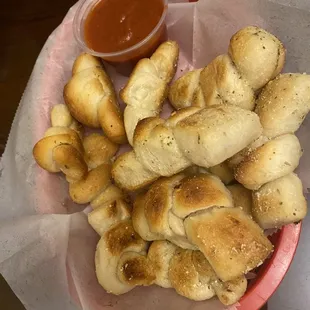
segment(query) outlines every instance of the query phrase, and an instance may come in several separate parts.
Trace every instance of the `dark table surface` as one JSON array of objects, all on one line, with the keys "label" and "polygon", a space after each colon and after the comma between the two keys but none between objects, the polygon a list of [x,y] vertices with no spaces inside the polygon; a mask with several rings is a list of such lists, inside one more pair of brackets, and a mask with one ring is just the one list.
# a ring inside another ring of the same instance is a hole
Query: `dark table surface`
[{"label": "dark table surface", "polygon": [[[67,11],[76,1],[74,0],[42,0],[38,1],[20,0],[2,0],[0,14],[0,26],[2,37],[0,52],[0,92],[1,96],[0,113],[0,155],[3,151],[13,118],[20,99],[25,88],[36,59],[48,36],[57,26],[62,20]],[[269,309],[274,310],[306,310],[309,306],[305,308],[298,305],[298,299],[303,298],[303,294],[294,294],[293,286],[296,286],[296,290],[306,292],[305,288],[303,284],[308,278],[308,273],[302,273],[300,270],[300,264],[306,264],[305,257],[302,253],[306,251],[310,252],[306,245],[306,231],[310,231],[310,223],[306,227],[305,231],[302,237],[302,243],[297,252],[297,258],[287,276],[276,293],[271,300]],[[12,310],[20,310],[24,309],[0,275],[0,295],[1,309]],[[290,295],[295,296],[295,301],[291,302],[286,302],[288,297],[291,301]]]},{"label": "dark table surface", "polygon": [[0,12],[0,25],[2,40],[0,50],[0,92],[1,96],[0,113],[0,151],[3,150],[18,103],[24,90],[36,59],[48,36],[62,20],[67,11],[76,1],[74,0],[41,0],[37,1],[21,0],[2,0]]}]

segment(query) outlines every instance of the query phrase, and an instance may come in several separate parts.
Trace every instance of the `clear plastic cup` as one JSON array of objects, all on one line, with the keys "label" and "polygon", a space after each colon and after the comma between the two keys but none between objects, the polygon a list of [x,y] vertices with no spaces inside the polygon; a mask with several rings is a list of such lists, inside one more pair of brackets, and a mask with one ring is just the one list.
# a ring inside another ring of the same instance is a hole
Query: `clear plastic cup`
[{"label": "clear plastic cup", "polygon": [[148,36],[138,43],[131,47],[121,51],[109,53],[105,53],[97,52],[88,47],[85,41],[84,35],[85,21],[88,15],[91,11],[99,2],[105,0],[83,0],[77,10],[73,22],[73,30],[75,38],[80,47],[86,52],[95,56],[99,57],[117,67],[133,67],[139,59],[149,57],[161,43],[167,39],[167,30],[165,20],[168,7],[168,0],[163,0],[164,8],[161,18],[155,27]]}]

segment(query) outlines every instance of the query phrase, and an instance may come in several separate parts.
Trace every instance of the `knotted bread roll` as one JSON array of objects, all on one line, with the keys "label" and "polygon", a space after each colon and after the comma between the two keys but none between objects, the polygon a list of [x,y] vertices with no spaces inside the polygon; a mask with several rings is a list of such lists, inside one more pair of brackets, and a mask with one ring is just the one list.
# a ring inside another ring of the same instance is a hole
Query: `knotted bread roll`
[{"label": "knotted bread roll", "polygon": [[172,287],[176,290],[178,294],[197,301],[209,299],[216,295],[224,305],[230,305],[235,303],[242,297],[246,290],[247,282],[244,275],[231,281],[225,282],[220,281],[208,261],[200,251],[185,250],[177,247],[173,244],[167,241],[156,241],[151,244],[148,253],[148,258],[155,271],[156,275],[155,283],[160,286],[168,288]]},{"label": "knotted bread roll", "polygon": [[150,58],[141,59],[134,68],[126,85],[120,93],[120,96],[126,105],[124,116],[124,120],[127,137],[130,144],[133,145],[133,138],[135,129],[138,122],[143,119],[150,117],[158,116],[161,110],[162,105],[168,94],[168,85],[174,76],[176,70],[179,53],[179,48],[177,43],[173,41],[168,41],[161,44]]},{"label": "knotted bread roll", "polygon": [[123,294],[131,290],[138,285],[152,285],[156,277],[154,271],[148,264],[146,256],[148,245],[134,230],[130,218],[130,208],[122,199],[118,199],[108,204],[103,205],[93,211],[88,215],[88,219],[91,226],[100,234],[101,238],[97,245],[95,260],[96,272],[97,278],[101,286],[108,292],[116,295]]},{"label": "knotted bread roll", "polygon": [[264,184],[286,175],[292,172],[297,168],[302,152],[298,138],[294,135],[290,134],[285,134],[271,140],[249,153],[234,169],[234,174],[237,181],[243,184],[246,188],[254,190],[259,188]]},{"label": "knotted bread roll", "polygon": [[[96,254],[96,272],[99,283],[109,291],[115,294],[121,294],[130,290],[136,285],[147,283],[151,284],[155,278],[151,269],[145,267],[141,269],[141,260],[146,257],[142,255],[137,256],[138,266],[134,262],[133,252],[146,254],[148,243],[142,239],[133,229],[130,218],[130,208],[126,202],[127,197],[121,190],[111,183],[110,176],[110,160],[119,148],[103,136],[96,134],[91,134],[82,142],[78,133],[66,126],[79,128],[71,116],[66,106],[57,104],[52,110],[51,114],[52,126],[47,132],[45,137],[36,144],[33,152],[36,160],[41,167],[51,172],[63,171],[66,175],[69,185],[70,196],[77,203],[90,203],[94,209],[88,216],[89,222],[98,233],[103,236],[98,244]],[[127,283],[120,281],[116,275],[117,265],[121,258],[121,255],[126,249],[132,260],[129,269],[124,268],[124,277],[130,273]],[[62,158],[58,155],[61,150]],[[91,169],[88,171],[87,163]],[[145,272],[141,276],[141,271]],[[135,274],[136,269],[139,273]]]},{"label": "knotted bread roll", "polygon": [[228,51],[228,55],[221,55],[215,58],[209,65],[202,69],[195,70],[187,73],[176,81],[171,87],[169,94],[169,100],[176,109],[192,106],[204,107],[217,104],[232,104],[250,110],[254,110],[255,100],[255,93],[269,81],[277,76],[282,69],[285,61],[285,50],[282,44],[275,36],[260,28],[251,26],[242,29],[235,34],[231,39]]},{"label": "knotted bread roll", "polygon": [[117,99],[113,85],[109,77],[103,68],[99,59],[89,54],[83,53],[75,60],[72,71],[72,77],[66,85],[64,89],[64,99],[72,115],[84,125],[95,128],[101,128],[109,139],[113,142],[121,144],[126,142],[126,136],[121,112],[118,105]]},{"label": "knotted bread roll", "polygon": [[134,137],[133,151],[124,154],[118,157],[114,163],[112,173],[114,179],[119,186],[127,190],[136,190],[154,181],[160,176],[171,176],[194,164],[205,168],[212,167],[223,162],[244,148],[261,135],[262,131],[258,116],[254,112],[248,111],[232,105],[218,105],[201,109],[196,107],[179,110],[173,114],[166,121],[158,117],[145,119],[139,122]]},{"label": "knotted bread roll", "polygon": [[257,103],[255,111],[260,118],[261,123],[263,127],[263,134],[246,148],[228,160],[228,165],[232,168],[236,166],[242,161],[245,156],[250,154],[254,150],[275,137],[285,134],[292,134],[297,131],[309,112],[310,108],[310,76],[305,74],[291,73],[287,73],[278,76],[264,87],[256,102]]},{"label": "knotted bread roll", "polygon": [[302,150],[298,139],[294,134],[299,128],[310,109],[310,75],[289,73],[280,75],[275,79],[269,82],[258,97],[256,111],[260,117],[264,130],[263,135],[257,139],[246,148],[228,160],[229,166],[234,168],[235,179],[246,187],[254,190],[252,216],[263,229],[278,228],[284,225],[302,220],[307,214],[307,204],[303,195],[302,184],[297,175],[292,173],[298,165]]},{"label": "knotted bread roll", "polygon": [[258,98],[255,111],[260,118],[263,129],[263,135],[269,138],[273,138],[285,134],[296,132],[309,112],[310,108],[310,75],[294,73],[288,73],[286,74],[282,74],[267,84],[262,91]]},{"label": "knotted bread roll", "polygon": [[133,226],[142,238],[146,240],[168,240],[185,249],[199,249],[205,256],[221,281],[229,281],[237,278],[263,263],[272,250],[272,246],[270,242],[265,236],[262,229],[240,208],[234,208],[233,199],[230,192],[218,178],[209,174],[203,174],[191,176],[181,174],[168,178],[163,178],[155,182],[146,193],[141,196],[135,201],[133,213]]},{"label": "knotted bread roll", "polygon": [[60,105],[55,105],[51,111],[51,126],[45,133],[44,138],[37,142],[33,149],[33,155],[37,163],[44,169],[50,172],[63,172],[66,176],[67,182],[76,182],[84,178],[87,174],[88,169],[84,159],[84,148],[80,137],[81,135],[81,127],[72,117],[65,105],[59,104]]},{"label": "knotted bread roll", "polygon": [[[131,221],[131,209],[127,202],[128,197],[117,187],[111,182],[110,173],[111,166],[110,161],[118,149],[118,146],[110,141],[104,136],[97,134],[92,134],[84,138],[83,142],[85,153],[85,159],[90,169],[84,178],[74,183],[69,183],[69,192],[71,197],[75,202],[83,204],[89,203],[94,210],[88,215],[88,220],[90,224],[99,235],[102,236],[97,246],[95,261],[96,267],[96,273],[99,283],[109,292],[116,294],[122,294],[127,292],[137,285],[148,285],[152,284],[155,278],[152,271],[143,265],[146,261],[146,252],[148,247],[148,243],[142,239],[134,230]],[[127,254],[132,261],[122,271],[117,271],[118,265],[122,265],[122,260],[128,258]],[[126,277],[124,281],[120,278]],[[120,276],[116,273],[120,272]]]},{"label": "knotted bread roll", "polygon": [[89,169],[88,173],[84,178],[73,184],[69,184],[69,190],[70,196],[74,202],[81,204],[89,203],[94,207],[98,206],[102,202],[106,202],[106,196],[108,195],[107,190],[112,194],[111,200],[114,198],[114,191],[117,196],[120,190],[111,183],[111,159],[118,150],[118,145],[108,140],[108,138],[99,134],[94,133],[84,138],[83,143],[85,153],[84,157]]},{"label": "knotted bread roll", "polygon": [[202,253],[198,251],[184,250],[167,241],[154,241],[148,249],[148,243],[142,239],[133,229],[130,218],[130,209],[123,201],[118,199],[112,203],[104,205],[91,212],[88,216],[89,223],[99,234],[101,238],[97,246],[95,259],[96,273],[99,283],[110,293],[117,295],[126,293],[138,285],[147,285],[156,284],[165,288],[173,288],[181,295],[193,300],[205,300],[217,295],[221,302],[227,305],[237,302],[245,292],[247,285],[244,275],[226,283],[219,280],[209,263]]},{"label": "knotted bread roll", "polygon": [[110,161],[114,156],[117,152],[119,148],[118,145],[112,142],[105,136],[97,133],[94,133],[87,136],[83,139],[83,144],[85,152],[85,159],[87,163],[89,168],[92,169],[100,165],[101,163]]},{"label": "knotted bread roll", "polygon": [[258,190],[253,192],[253,204],[252,213],[254,218],[263,229],[275,228],[279,228],[287,224],[300,221],[306,216],[307,210],[307,203],[303,193],[302,183],[296,174],[291,173],[264,185]]},{"label": "knotted bread roll", "polygon": [[115,200],[121,198],[126,200],[127,198],[123,191],[113,184],[111,180],[111,160],[117,151],[118,150],[118,146],[107,139],[105,136],[97,134],[92,134],[84,138],[83,143],[85,154],[85,159],[90,169],[85,177],[77,182],[69,184],[69,194],[73,201],[80,204],[90,203],[93,208],[97,208]]},{"label": "knotted bread roll", "polygon": [[111,201],[118,197],[125,197],[121,190],[111,183],[111,159],[118,150],[118,146],[114,143],[108,140],[105,136],[93,133],[81,140],[82,132],[81,126],[72,117],[66,105],[55,105],[51,111],[51,120],[52,126],[46,132],[44,138],[37,142],[33,149],[33,155],[38,164],[44,169],[50,172],[63,172],[69,184],[69,193],[73,201],[82,204],[90,202],[94,208]]},{"label": "knotted bread roll", "polygon": [[294,134],[299,128],[310,109],[310,76],[305,74],[295,74],[289,73],[280,75],[276,78],[268,83],[263,89],[257,100],[256,112],[260,118],[263,128],[263,135],[244,150],[232,157],[229,161],[229,165],[234,167],[234,173],[236,180],[249,189],[257,190],[263,185],[293,172],[298,166],[302,151],[298,138]]},{"label": "knotted bread roll", "polygon": [[[88,221],[101,237],[97,246],[95,263],[96,267],[96,273],[99,283],[109,292],[117,295],[125,293],[139,285],[147,285],[156,284],[166,288],[172,287],[181,295],[194,300],[205,300],[217,295],[221,302],[227,305],[237,302],[245,292],[247,284],[246,277],[242,276],[227,282],[222,282],[216,275],[208,261],[200,251],[183,250],[166,241],[159,241],[152,244],[147,252],[148,244],[135,231],[130,218],[130,209],[121,196],[115,196],[115,200],[103,204],[88,214]],[[210,204],[214,201],[211,194],[217,195],[220,203],[227,206],[231,205],[231,198],[229,192],[218,178],[207,175],[201,175],[208,179],[210,184],[206,184],[204,201],[193,200],[202,208],[203,203]],[[185,192],[180,194],[178,199],[182,201],[186,198],[190,204],[190,198]],[[191,184],[193,188],[202,183],[200,179],[195,184]],[[159,191],[157,197],[162,195],[164,191]],[[172,226],[176,227],[180,224],[175,222]],[[179,175],[173,178],[180,181]],[[171,217],[173,223],[177,217]]]}]

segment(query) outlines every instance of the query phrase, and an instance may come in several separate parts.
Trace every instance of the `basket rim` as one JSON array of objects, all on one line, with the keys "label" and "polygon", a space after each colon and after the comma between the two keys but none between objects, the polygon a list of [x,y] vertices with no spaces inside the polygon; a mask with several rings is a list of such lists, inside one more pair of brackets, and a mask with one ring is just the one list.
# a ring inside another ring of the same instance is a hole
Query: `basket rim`
[{"label": "basket rim", "polygon": [[277,289],[287,272],[292,262],[298,245],[302,227],[302,223],[286,225],[279,232],[279,233],[273,254],[270,259],[263,264],[261,269],[257,275],[257,279],[242,298],[239,302],[238,310],[248,310],[250,309],[255,310],[259,309],[264,305]]}]

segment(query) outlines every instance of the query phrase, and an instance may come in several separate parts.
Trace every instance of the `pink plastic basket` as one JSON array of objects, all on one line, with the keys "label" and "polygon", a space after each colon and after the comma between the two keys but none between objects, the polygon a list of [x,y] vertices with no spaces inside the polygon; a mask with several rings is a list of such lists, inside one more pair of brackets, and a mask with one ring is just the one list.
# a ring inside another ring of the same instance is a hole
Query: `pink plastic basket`
[{"label": "pink plastic basket", "polygon": [[295,254],[298,244],[302,225],[300,224],[291,224],[284,227],[275,234],[270,237],[271,242],[274,244],[274,253],[257,271],[257,277],[250,281],[247,292],[240,301],[240,307],[237,309],[244,310],[254,309],[252,310],[260,309],[267,301],[276,290],[287,272]]},{"label": "pink plastic basket", "polygon": [[[270,239],[274,245],[274,251],[272,255],[262,266],[257,269],[257,275],[254,279],[249,281],[248,290],[239,303],[238,310],[259,310],[276,290],[287,272],[292,261],[298,245],[302,225],[300,224],[292,224],[284,227],[276,233],[271,236]],[[79,303],[79,302],[69,269],[68,270],[68,280],[71,294],[76,302]],[[37,141],[40,137],[39,134],[44,131],[46,124],[44,120],[37,122]],[[42,85],[42,93],[48,93],[48,90],[51,86],[47,79]],[[50,53],[57,50],[57,46],[50,46]],[[45,72],[42,73],[44,77],[48,76],[49,68],[47,67]],[[39,210],[44,213],[49,213],[51,210]],[[195,2],[198,0],[189,0],[189,2]]]}]

